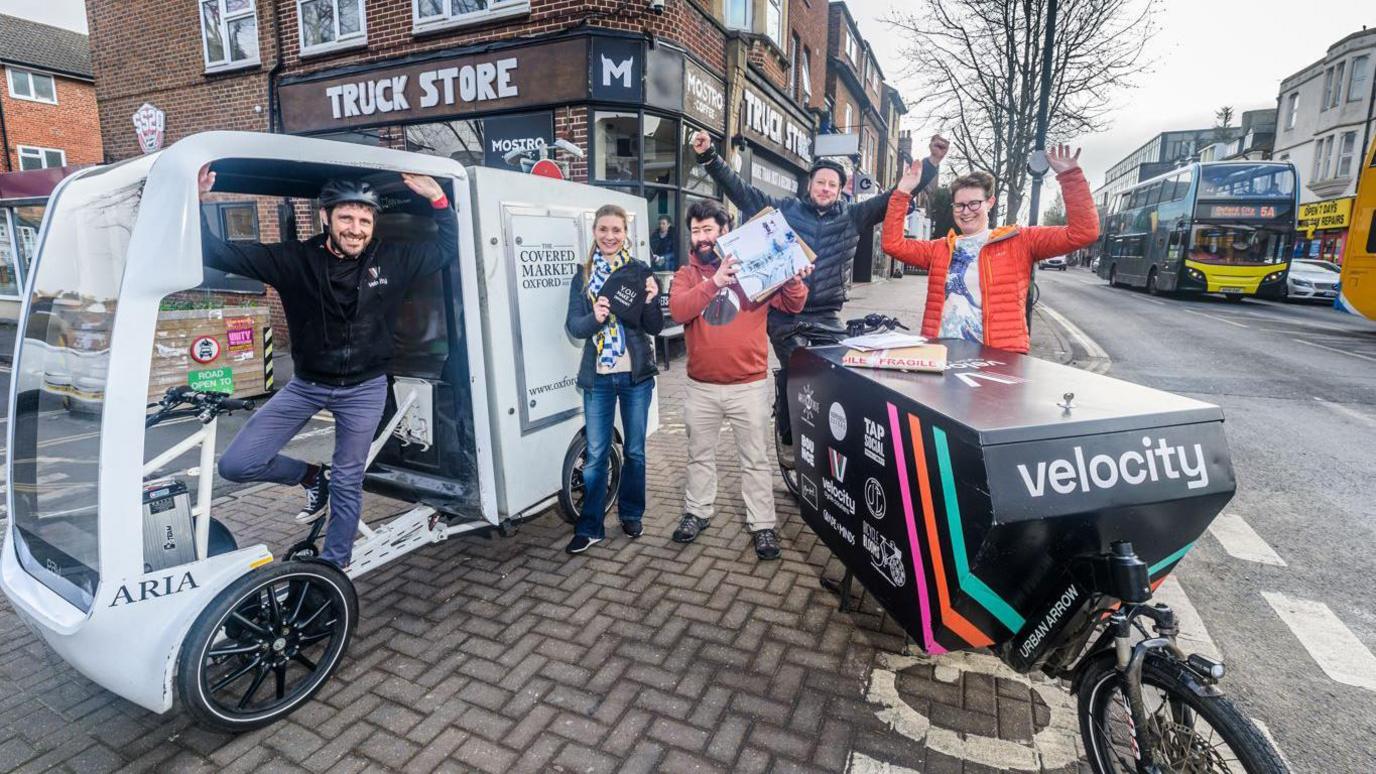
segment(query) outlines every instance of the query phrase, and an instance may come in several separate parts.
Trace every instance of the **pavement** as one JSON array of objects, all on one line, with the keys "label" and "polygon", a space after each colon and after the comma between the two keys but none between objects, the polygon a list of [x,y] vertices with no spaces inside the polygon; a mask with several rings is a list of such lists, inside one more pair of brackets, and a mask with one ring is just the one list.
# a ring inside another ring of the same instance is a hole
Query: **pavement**
[{"label": "pavement", "polygon": [[[842,569],[802,520],[782,485],[775,487],[784,555],[779,562],[757,562],[746,531],[734,447],[725,431],[719,451],[721,490],[715,522],[693,545],[681,546],[668,539],[681,512],[685,448],[679,399],[685,375],[681,356],[658,381],[662,427],[650,440],[646,533],[638,542],[617,536],[578,558],[562,553],[570,530],[553,511],[523,525],[514,537],[477,534],[426,547],[358,580],[362,619],[343,667],[312,702],[273,727],[235,737],[203,732],[176,710],[158,717],[99,688],[58,659],[0,601],[0,771],[365,771],[736,771],[899,772],[1078,771],[1079,749],[1071,700],[1057,685],[1015,674],[986,653],[927,658],[908,648],[904,636],[870,599],[846,613],[818,580]],[[215,512],[245,545],[260,541],[279,551],[303,532],[291,519],[300,492],[260,485],[231,491],[216,499]],[[857,287],[847,313],[894,312],[915,329],[926,278],[909,277]],[[1067,362],[1084,352],[1041,316],[1034,325],[1035,352]],[[365,517],[375,521],[405,508],[405,504],[369,495]]]}]

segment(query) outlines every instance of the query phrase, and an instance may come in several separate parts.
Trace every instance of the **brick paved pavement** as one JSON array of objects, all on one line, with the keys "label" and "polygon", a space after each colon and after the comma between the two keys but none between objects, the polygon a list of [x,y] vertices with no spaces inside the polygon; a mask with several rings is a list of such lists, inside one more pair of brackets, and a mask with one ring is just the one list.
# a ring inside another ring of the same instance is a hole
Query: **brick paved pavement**
[{"label": "brick paved pavement", "polygon": [[[978,772],[996,770],[970,761],[1062,765],[1077,755],[1064,698],[1053,685],[1036,687],[990,667],[991,657],[953,655],[932,660],[904,656],[904,637],[871,603],[844,614],[817,579],[838,569],[779,485],[783,560],[759,564],[749,546],[729,430],[722,436],[718,517],[693,546],[681,547],[668,539],[680,512],[685,455],[678,399],[684,375],[681,358],[659,382],[662,428],[649,442],[649,504],[644,538],[634,542],[619,535],[578,558],[562,553],[569,528],[552,512],[522,526],[515,537],[467,536],[425,548],[359,581],[362,619],[345,664],[317,698],[281,724],[236,738],[204,732],[176,712],[159,717],[104,692],[61,662],[0,601],[0,770],[333,771],[881,771]],[[216,507],[245,543],[260,540],[279,551],[301,532],[287,514],[298,495],[273,487],[228,497]],[[915,310],[924,279],[910,278],[859,289],[849,312]],[[405,506],[369,495],[367,517],[383,517]],[[1063,343],[1039,334],[1038,346],[1050,354]],[[1044,759],[1030,751],[1035,734]]]}]

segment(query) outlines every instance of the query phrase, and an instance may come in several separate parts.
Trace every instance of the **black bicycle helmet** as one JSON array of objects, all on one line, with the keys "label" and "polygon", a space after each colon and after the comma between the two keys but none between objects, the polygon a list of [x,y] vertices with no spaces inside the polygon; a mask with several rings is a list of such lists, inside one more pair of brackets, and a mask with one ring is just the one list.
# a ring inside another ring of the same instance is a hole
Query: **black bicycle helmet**
[{"label": "black bicycle helmet", "polygon": [[366,205],[376,210],[381,210],[380,198],[375,189],[367,182],[345,179],[333,179],[326,182],[322,188],[319,197],[321,206],[328,209],[341,204],[349,203]]},{"label": "black bicycle helmet", "polygon": [[824,158],[816,160],[809,171],[808,176],[809,182],[818,171],[825,169],[834,171],[838,174],[840,182],[840,187],[844,188],[847,183],[847,173],[844,166],[833,160]]}]

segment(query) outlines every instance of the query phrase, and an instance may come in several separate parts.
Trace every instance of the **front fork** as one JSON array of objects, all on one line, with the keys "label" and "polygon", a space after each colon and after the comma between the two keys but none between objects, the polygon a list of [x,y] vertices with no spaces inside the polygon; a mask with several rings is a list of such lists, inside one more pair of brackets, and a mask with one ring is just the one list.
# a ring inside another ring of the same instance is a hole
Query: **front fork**
[{"label": "front fork", "polygon": [[[1117,668],[1121,675],[1130,715],[1140,774],[1158,774],[1161,770],[1154,761],[1153,754],[1160,742],[1154,726],[1149,721],[1142,694],[1142,672],[1146,656],[1154,650],[1165,650],[1183,663],[1187,658],[1175,642],[1178,629],[1173,612],[1166,606],[1138,605],[1128,612],[1120,608],[1110,617],[1110,626],[1113,630]],[[1158,636],[1141,641],[1135,645],[1131,644],[1132,620],[1140,614],[1153,619]]]}]

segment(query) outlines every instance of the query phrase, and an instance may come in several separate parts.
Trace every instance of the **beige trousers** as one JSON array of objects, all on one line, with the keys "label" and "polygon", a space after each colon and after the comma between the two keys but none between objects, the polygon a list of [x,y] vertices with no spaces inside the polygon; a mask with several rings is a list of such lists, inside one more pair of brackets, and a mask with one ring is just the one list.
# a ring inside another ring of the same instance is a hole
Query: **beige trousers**
[{"label": "beige trousers", "polygon": [[723,385],[698,382],[690,379],[687,383],[684,412],[688,451],[686,477],[685,508],[687,513],[705,519],[712,518],[718,485],[716,459],[723,419],[731,426],[740,460],[742,496],[745,504],[747,525],[751,532],[776,526],[773,490],[773,472],[767,452],[771,416],[769,383],[767,379],[745,384]]}]

